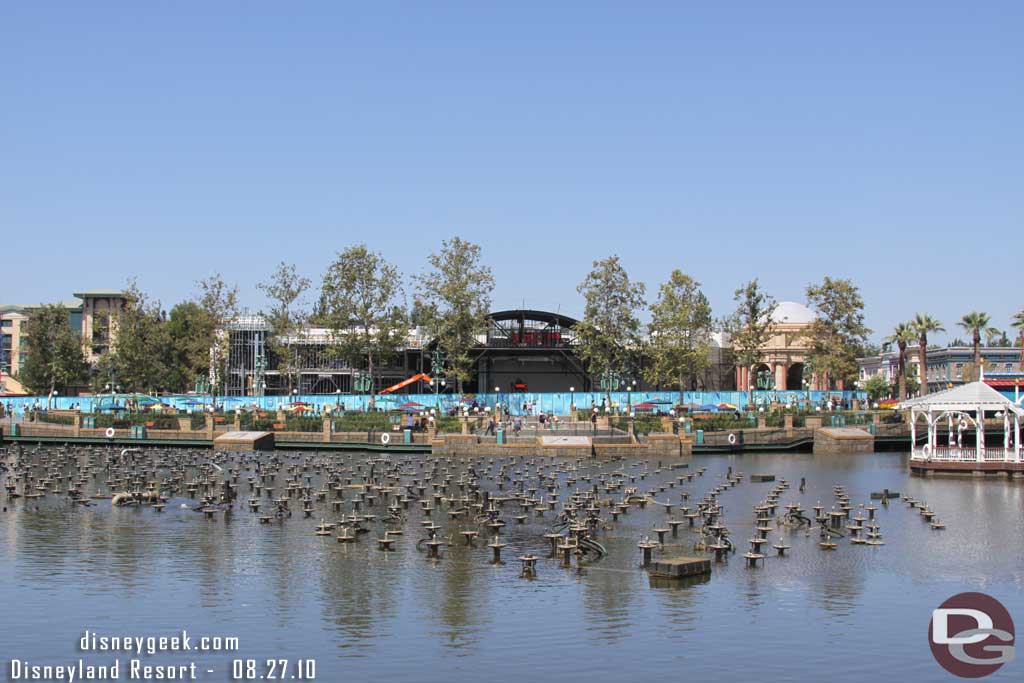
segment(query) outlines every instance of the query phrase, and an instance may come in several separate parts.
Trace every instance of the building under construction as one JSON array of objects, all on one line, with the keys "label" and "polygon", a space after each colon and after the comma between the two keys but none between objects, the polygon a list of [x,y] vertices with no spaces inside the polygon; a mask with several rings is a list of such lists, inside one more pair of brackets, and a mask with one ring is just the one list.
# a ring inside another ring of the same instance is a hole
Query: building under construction
[{"label": "building under construction", "polygon": [[[398,384],[400,393],[425,393],[454,390],[454,383],[440,383],[445,374],[443,354],[438,354],[436,344],[417,327],[409,330],[395,357],[383,361],[370,378],[363,367],[355,367],[338,352],[330,329],[308,328],[286,338],[274,341],[270,327],[262,316],[242,316],[230,326],[229,352],[226,393],[235,396],[281,395],[294,392],[300,394],[346,394],[378,392]],[[513,393],[600,390],[599,379],[592,377],[583,361],[575,353],[574,319],[558,313],[535,310],[508,310],[488,314],[486,332],[480,335],[473,356],[473,373],[463,390],[470,393],[503,392]],[[712,369],[698,381],[697,389],[724,389],[732,376],[732,365],[723,368],[721,347],[712,351]],[[645,360],[640,356],[628,376],[621,377],[622,389],[630,382],[636,390],[657,389],[642,381]],[[437,375],[436,384],[427,383],[430,377]]]}]

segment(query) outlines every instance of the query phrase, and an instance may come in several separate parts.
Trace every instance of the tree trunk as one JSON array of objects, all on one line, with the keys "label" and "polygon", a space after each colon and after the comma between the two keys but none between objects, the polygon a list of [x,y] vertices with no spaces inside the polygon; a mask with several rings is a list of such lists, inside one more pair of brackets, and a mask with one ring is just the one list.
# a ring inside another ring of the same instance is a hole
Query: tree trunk
[{"label": "tree trunk", "polygon": [[898,394],[900,402],[906,401],[906,357],[905,348],[902,348],[899,353],[898,370]]},{"label": "tree trunk", "polygon": [[921,397],[929,393],[927,379],[927,369],[926,365],[927,357],[927,338],[922,336],[919,343],[919,390]]},{"label": "tree trunk", "polygon": [[981,361],[980,346],[981,337],[979,329],[975,329],[973,336],[973,346],[974,362],[979,371],[979,378],[980,376]]},{"label": "tree trunk", "polygon": [[679,404],[682,405],[684,404],[684,380],[683,375],[684,374],[680,373],[679,378]]},{"label": "tree trunk", "polygon": [[374,373],[373,356],[372,351],[368,351],[368,373],[370,385],[369,390],[369,410],[372,411],[375,409],[375,390]]}]

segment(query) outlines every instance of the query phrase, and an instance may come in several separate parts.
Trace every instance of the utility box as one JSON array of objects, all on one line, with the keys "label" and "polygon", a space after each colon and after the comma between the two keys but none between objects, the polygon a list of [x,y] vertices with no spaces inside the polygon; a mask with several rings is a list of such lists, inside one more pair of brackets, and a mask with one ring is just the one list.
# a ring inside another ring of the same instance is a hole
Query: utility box
[{"label": "utility box", "polygon": [[412,444],[412,430],[408,428],[403,429],[403,444]]},{"label": "utility box", "polygon": [[700,445],[704,445],[704,430],[698,429],[696,432],[696,444]]},{"label": "utility box", "polygon": [[505,445],[505,431],[502,427],[496,430],[496,443],[499,445]]}]

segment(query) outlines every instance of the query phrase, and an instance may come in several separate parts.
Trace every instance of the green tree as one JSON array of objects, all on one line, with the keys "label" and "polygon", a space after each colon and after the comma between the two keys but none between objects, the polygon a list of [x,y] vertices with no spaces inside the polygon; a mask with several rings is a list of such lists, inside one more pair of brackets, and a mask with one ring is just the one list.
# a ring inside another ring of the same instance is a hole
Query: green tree
[{"label": "green tree", "polygon": [[927,314],[918,313],[910,323],[911,327],[918,336],[919,350],[919,383],[921,396],[928,394],[927,365],[928,335],[935,332],[946,331],[938,320]]},{"label": "green tree", "polygon": [[370,251],[364,244],[358,244],[339,253],[324,275],[321,292],[321,309],[331,331],[333,342],[340,347],[346,357],[364,360],[371,380],[370,405],[374,407],[376,390],[375,377],[376,366],[394,355],[406,331],[406,315],[402,308],[394,304],[402,294],[402,282],[397,268],[386,261],[381,254]]},{"label": "green tree", "polygon": [[168,371],[167,388],[173,391],[181,392],[191,390],[200,377],[208,376],[209,371],[210,351],[209,340],[212,336],[213,326],[205,310],[193,301],[185,301],[175,305],[169,313],[167,323],[168,344],[170,357]]},{"label": "green tree", "polygon": [[986,345],[990,347],[1003,347],[1003,348],[1012,346],[1012,342],[1006,332],[995,327],[991,327],[985,330],[986,341]]},{"label": "green tree", "polygon": [[907,374],[906,370],[907,350],[908,344],[916,340],[917,337],[910,323],[906,322],[900,322],[894,328],[892,334],[885,339],[885,343],[890,346],[895,345],[898,350],[898,364],[897,368],[898,384],[898,396],[900,401],[906,400],[907,394]]},{"label": "green tree", "polygon": [[475,244],[456,237],[442,243],[440,251],[428,257],[429,271],[415,277],[418,288],[415,298],[419,305],[418,313],[440,348],[445,354],[446,371],[455,378],[458,392],[462,394],[464,384],[471,376],[474,360],[471,353],[477,345],[477,336],[486,333],[487,326],[486,317],[491,307],[491,294],[495,284],[490,268],[480,264],[481,248]]},{"label": "green tree", "polygon": [[809,285],[805,291],[810,306],[816,310],[817,315],[806,331],[807,345],[807,356],[813,368],[825,377],[826,387],[838,382],[851,383],[857,376],[857,352],[865,345],[867,336],[871,330],[864,325],[863,302],[859,290],[849,279],[834,279],[826,276],[820,284]]},{"label": "green tree", "polygon": [[[774,315],[777,304],[776,300],[761,289],[756,277],[734,292],[734,300],[737,304],[737,309],[726,322],[725,326],[730,335],[737,365],[742,368],[751,369],[761,362],[764,349],[773,336],[776,326]],[[745,388],[737,387],[740,391]]]},{"label": "green tree", "polygon": [[[613,376],[627,370],[630,364],[630,357],[638,351],[640,346],[640,323],[636,313],[645,306],[645,287],[643,283],[631,281],[617,255],[593,262],[593,269],[577,287],[577,291],[583,295],[585,302],[583,318],[574,326],[576,338],[576,353],[586,363],[590,374]],[[611,385],[606,385],[607,399],[611,405]]]},{"label": "green tree", "polygon": [[309,316],[302,306],[301,298],[311,285],[310,280],[298,274],[295,266],[281,262],[268,281],[257,285],[271,301],[270,309],[264,315],[272,331],[272,335],[266,344],[277,359],[277,371],[286,378],[288,394],[290,394],[301,366],[300,347],[299,341]]},{"label": "green tree", "polygon": [[710,366],[710,338],[713,322],[710,304],[700,288],[700,283],[676,268],[671,274],[669,280],[661,285],[657,302],[651,306],[651,321],[649,325],[650,341],[648,348],[650,363],[644,370],[648,381],[654,384],[665,384],[678,383],[681,403],[688,378],[692,380]]},{"label": "green tree", "polygon": [[133,278],[125,291],[125,304],[117,319],[117,333],[110,351],[118,384],[127,392],[150,392],[167,388],[169,376],[170,347],[167,327],[159,302],[150,300],[138,287],[137,283]]},{"label": "green tree", "polygon": [[868,394],[871,401],[877,401],[888,396],[890,391],[890,385],[883,375],[879,374],[873,374],[863,383],[863,388]]},{"label": "green tree", "polygon": [[981,354],[980,350],[982,334],[991,331],[999,332],[989,326],[990,321],[990,317],[987,313],[975,311],[971,311],[963,316],[957,323],[961,328],[972,334],[973,360],[975,367],[981,367]]},{"label": "green tree", "polygon": [[906,384],[908,397],[914,395],[918,393],[920,389],[920,384],[919,379],[911,374],[906,375]]},{"label": "green tree", "polygon": [[31,309],[23,327],[22,343],[27,345],[26,358],[19,371],[18,380],[34,394],[48,393],[48,402],[54,391],[65,392],[68,387],[85,383],[88,375],[88,367],[84,355],[81,336],[70,327],[68,310],[58,303]]},{"label": "green tree", "polygon": [[230,335],[229,325],[238,315],[238,287],[226,285],[218,272],[206,278],[197,282],[198,295],[196,301],[205,314],[208,323],[203,340],[207,355],[206,366],[215,394],[226,382]]},{"label": "green tree", "polygon": [[1022,348],[1022,370],[1024,370],[1024,309],[1015,314],[1011,326],[1017,329],[1018,335],[1017,345]]}]

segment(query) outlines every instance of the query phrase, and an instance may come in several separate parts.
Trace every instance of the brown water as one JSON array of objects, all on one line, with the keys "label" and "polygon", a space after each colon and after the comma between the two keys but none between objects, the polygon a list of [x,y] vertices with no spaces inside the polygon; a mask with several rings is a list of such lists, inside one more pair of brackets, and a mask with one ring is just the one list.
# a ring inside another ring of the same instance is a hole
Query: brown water
[{"label": "brown water", "polygon": [[[705,475],[655,496],[678,503],[683,490],[695,500],[722,480],[729,466],[747,477],[720,495],[728,527],[743,552],[753,532],[753,509],[774,484],[749,482],[750,473],[768,472],[792,483],[780,502],[833,505],[833,485],[843,485],[853,504],[867,503],[869,492],[889,488],[928,502],[948,528],[936,532],[900,500],[877,512],[885,546],[855,546],[841,538],[836,552],[820,551],[817,532],[779,530],[792,547],[786,558],[769,557],[762,568],[748,569],[739,555],[715,567],[709,580],[687,585],[662,585],[639,568],[638,541],[669,517],[660,506],[634,508],[617,522],[597,536],[610,552],[602,561],[566,570],[547,557],[548,543],[542,538],[554,516],[515,525],[511,506],[504,511],[504,565],[492,566],[485,540],[466,548],[457,530],[481,527],[433,514],[455,544],[434,562],[416,547],[422,516],[413,503],[393,554],[377,550],[380,522],[355,545],[312,534],[319,519],[339,516],[323,511],[262,526],[247,510],[207,520],[188,498],[172,499],[161,514],[150,508],[111,508],[108,500],[84,509],[52,495],[38,501],[10,500],[0,518],[0,633],[6,669],[12,657],[47,665],[84,660],[108,664],[115,655],[79,653],[76,645],[85,628],[109,635],[162,635],[185,629],[196,635],[237,636],[242,647],[235,653],[160,654],[142,658],[153,665],[197,661],[200,680],[230,680],[232,659],[256,658],[263,675],[267,658],[294,660],[315,658],[317,680],[402,679],[419,681],[500,680],[622,680],[626,677],[673,675],[708,679],[752,677],[762,680],[850,680],[883,675],[911,681],[947,679],[928,651],[927,632],[931,610],[954,593],[976,589],[997,597],[1021,623],[1024,613],[1024,486],[1003,480],[917,478],[908,476],[905,455],[883,453],[860,457],[777,454],[693,457],[689,472],[705,466]],[[621,470],[633,475],[642,491],[673,480],[686,470],[656,472],[657,463],[634,460],[602,465],[582,463],[575,477]],[[536,580],[522,579],[516,557],[527,551],[541,556]],[[693,554],[694,535],[684,527],[664,554]],[[281,453],[288,462],[331,457],[353,463],[367,457]],[[1004,667],[991,680],[1019,680],[1021,669],[1017,661]],[[581,480],[559,490],[561,496],[588,485]],[[414,469],[422,458],[394,455]],[[796,490],[801,477],[806,478],[806,493]],[[250,497],[242,478],[241,503]]]}]

